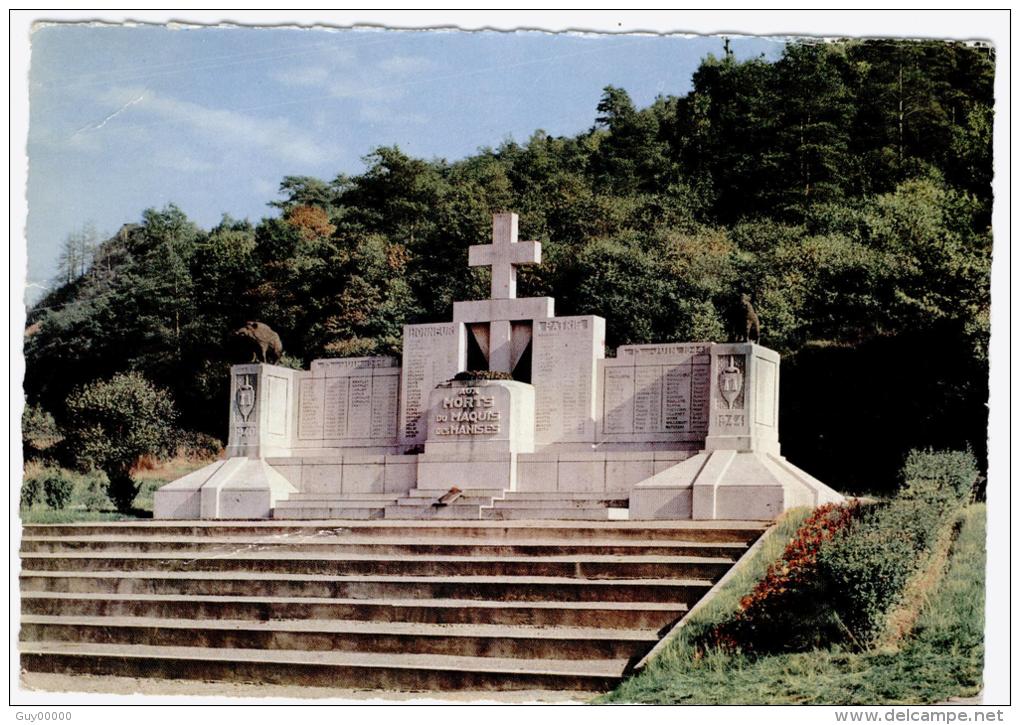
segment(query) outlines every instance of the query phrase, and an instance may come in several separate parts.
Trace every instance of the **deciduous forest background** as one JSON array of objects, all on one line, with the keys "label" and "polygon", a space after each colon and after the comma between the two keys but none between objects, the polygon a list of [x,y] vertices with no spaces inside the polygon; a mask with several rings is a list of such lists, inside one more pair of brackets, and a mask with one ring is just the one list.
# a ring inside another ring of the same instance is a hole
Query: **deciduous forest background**
[{"label": "deciduous forest background", "polygon": [[201,229],[173,204],[145,210],[105,241],[86,226],[66,239],[59,286],[30,309],[25,337],[27,418],[62,423],[71,391],[119,372],[136,371],[170,392],[181,429],[225,436],[232,331],[249,319],[263,320],[281,333],[290,366],[318,357],[400,353],[402,324],[449,320],[453,301],[486,297],[488,272],[466,267],[468,245],[488,242],[492,212],[510,210],[520,214],[521,238],[543,241],[543,265],[520,270],[518,296],[549,295],[557,299],[557,315],[598,314],[607,319],[607,344],[724,339],[727,311],[740,291],[750,292],[762,321],[762,343],[782,353],[781,436],[785,456],[831,485],[852,492],[889,488],[908,449],[970,446],[981,461],[986,456],[994,52],[988,48],[938,42],[851,41],[790,44],[779,61],[738,61],[729,53],[703,59],[687,96],[662,96],[647,108],[635,108],[625,89],[606,86],[589,129],[573,137],[552,137],[538,129],[526,142],[506,141],[458,161],[412,158],[394,146],[367,150],[364,172],[330,179],[286,176],[265,218],[255,221],[224,218],[214,229]]}]

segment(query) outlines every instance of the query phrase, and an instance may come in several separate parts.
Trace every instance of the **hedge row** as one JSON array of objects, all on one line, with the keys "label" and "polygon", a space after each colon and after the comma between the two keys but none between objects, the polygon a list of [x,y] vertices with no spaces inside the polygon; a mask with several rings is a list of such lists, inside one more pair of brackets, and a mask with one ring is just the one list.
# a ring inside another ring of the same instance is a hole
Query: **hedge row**
[{"label": "hedge row", "polygon": [[902,485],[899,495],[891,501],[873,506],[841,536],[835,538],[822,547],[818,560],[818,577],[824,597],[843,626],[847,638],[860,647],[870,645],[884,628],[887,613],[898,601],[908,580],[925,562],[926,557],[960,505],[969,500],[979,473],[973,454],[960,452],[911,451],[902,470]]},{"label": "hedge row", "polygon": [[910,577],[925,563],[928,554],[961,505],[970,499],[979,474],[974,456],[968,452],[911,451],[902,469],[900,494],[890,501],[861,507],[856,501],[821,507],[804,522],[782,556],[743,601],[735,616],[715,629],[701,644],[758,653],[800,651],[844,643],[862,649],[871,645],[884,628],[888,612],[897,603]]}]

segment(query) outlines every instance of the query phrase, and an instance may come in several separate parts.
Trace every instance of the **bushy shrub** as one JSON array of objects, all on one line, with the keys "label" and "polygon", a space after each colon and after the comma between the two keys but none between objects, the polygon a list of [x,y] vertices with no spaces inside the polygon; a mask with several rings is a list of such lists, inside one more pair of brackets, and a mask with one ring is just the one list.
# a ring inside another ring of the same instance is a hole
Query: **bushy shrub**
[{"label": "bushy shrub", "polygon": [[907,580],[915,569],[918,553],[915,532],[895,528],[895,521],[911,507],[881,507],[865,517],[841,537],[830,542],[821,552],[818,561],[818,577],[824,599],[841,622],[843,638],[860,647],[867,646],[881,628],[885,614],[901,593]]},{"label": "bushy shrub", "polygon": [[48,469],[42,480],[43,496],[48,507],[55,510],[61,510],[65,508],[70,500],[74,489],[74,480],[66,471],[55,469]]},{"label": "bushy shrub", "polygon": [[963,501],[969,499],[979,475],[978,465],[972,451],[927,451],[911,450],[908,455],[901,471],[902,483],[902,496],[908,498],[923,498],[943,500],[949,502]]},{"label": "bushy shrub", "polygon": [[901,473],[903,483],[900,495],[890,501],[861,507],[855,503],[821,506],[803,523],[779,560],[773,563],[731,619],[714,629],[701,644],[758,653],[797,651],[841,642],[866,649],[884,629],[890,610],[899,602],[909,578],[921,568],[960,504],[968,499],[979,470],[971,453],[911,451]]},{"label": "bushy shrub", "polygon": [[30,508],[42,499],[42,483],[41,478],[34,476],[26,476],[22,482],[20,494],[20,508],[25,509]]},{"label": "bushy shrub", "polygon": [[112,508],[113,504],[108,494],[109,480],[105,473],[94,469],[80,478],[76,496],[85,510],[92,512],[108,511]]},{"label": "bushy shrub", "polygon": [[60,429],[53,416],[41,407],[36,405],[26,405],[22,417],[22,435],[24,459],[27,461],[40,458],[42,454],[59,442],[62,436]]},{"label": "bushy shrub", "polygon": [[201,460],[217,458],[223,449],[223,445],[220,440],[210,435],[195,431],[184,431],[179,435],[178,452],[188,458],[203,459]]},{"label": "bushy shrub", "polygon": [[139,457],[146,455],[166,455],[171,453],[175,440],[174,422],[176,413],[168,392],[154,386],[138,373],[117,374],[109,381],[96,381],[73,392],[67,399],[69,449],[75,457],[77,465],[84,470],[95,468],[102,470],[109,479],[108,495],[120,512],[129,511],[139,488],[131,476],[131,469]]}]

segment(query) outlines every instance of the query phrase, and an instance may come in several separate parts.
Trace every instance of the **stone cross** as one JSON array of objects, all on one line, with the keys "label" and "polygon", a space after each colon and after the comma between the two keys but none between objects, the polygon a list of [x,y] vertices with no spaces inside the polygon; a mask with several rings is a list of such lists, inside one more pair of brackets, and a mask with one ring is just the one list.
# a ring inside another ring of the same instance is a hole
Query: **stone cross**
[{"label": "stone cross", "polygon": [[491,266],[491,299],[516,299],[517,266],[541,263],[541,243],[536,241],[526,241],[518,242],[518,216],[513,213],[500,213],[493,216],[492,244],[486,245],[472,245],[469,249],[469,266]]}]

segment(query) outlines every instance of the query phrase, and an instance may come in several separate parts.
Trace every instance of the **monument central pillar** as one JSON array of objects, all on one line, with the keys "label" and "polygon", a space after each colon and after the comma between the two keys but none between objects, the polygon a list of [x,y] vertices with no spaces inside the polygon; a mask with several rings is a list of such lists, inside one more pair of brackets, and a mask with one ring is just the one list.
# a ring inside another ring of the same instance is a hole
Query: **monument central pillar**
[{"label": "monument central pillar", "polygon": [[440,384],[430,393],[429,405],[428,434],[424,454],[419,456],[417,488],[423,489],[447,490],[454,486],[464,489],[492,489],[515,490],[517,474],[517,454],[534,452],[535,395],[533,386],[515,381],[455,380]]}]

